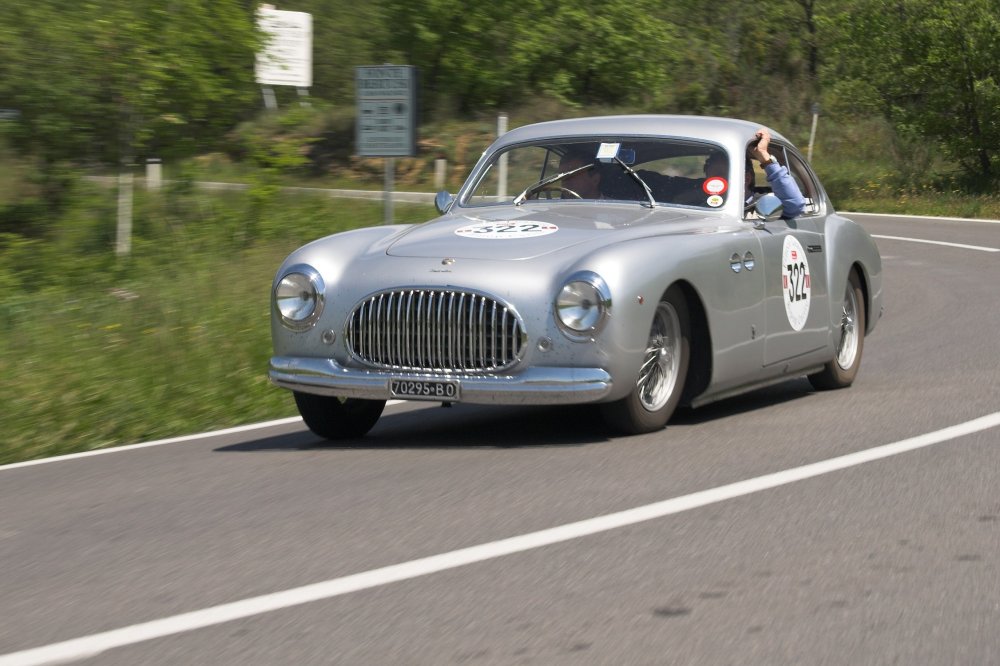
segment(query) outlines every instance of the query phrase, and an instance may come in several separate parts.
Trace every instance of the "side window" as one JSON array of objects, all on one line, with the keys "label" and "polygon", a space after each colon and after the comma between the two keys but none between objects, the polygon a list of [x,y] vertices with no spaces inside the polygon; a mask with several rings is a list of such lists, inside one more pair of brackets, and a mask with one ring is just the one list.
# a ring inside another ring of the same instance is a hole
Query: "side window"
[{"label": "side window", "polygon": [[778,156],[780,161],[787,166],[791,175],[799,187],[806,201],[806,205],[803,215],[815,214],[819,212],[820,203],[818,191],[815,181],[805,164],[798,156],[782,147]]}]

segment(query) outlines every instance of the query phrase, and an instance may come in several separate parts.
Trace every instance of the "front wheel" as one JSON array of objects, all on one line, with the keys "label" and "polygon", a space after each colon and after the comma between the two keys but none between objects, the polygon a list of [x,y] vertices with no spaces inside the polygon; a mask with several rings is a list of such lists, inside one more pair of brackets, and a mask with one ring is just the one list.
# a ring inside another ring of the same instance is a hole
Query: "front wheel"
[{"label": "front wheel", "polygon": [[853,383],[860,366],[863,350],[866,321],[863,292],[856,271],[852,270],[849,276],[844,297],[835,358],[827,363],[820,372],[808,376],[810,383],[818,390],[827,390],[847,387]]},{"label": "front wheel", "polygon": [[383,411],[386,401],[334,397],[294,392],[294,397],[298,410],[309,429],[318,436],[332,440],[355,438],[365,435],[375,424]]},{"label": "front wheel", "polygon": [[690,359],[690,321],[685,298],[678,288],[671,288],[658,305],[651,325],[643,362],[638,374],[635,386],[629,395],[620,400],[602,405],[602,412],[606,421],[616,429],[629,434],[639,434],[655,431],[664,427],[676,408],[682,393]]}]

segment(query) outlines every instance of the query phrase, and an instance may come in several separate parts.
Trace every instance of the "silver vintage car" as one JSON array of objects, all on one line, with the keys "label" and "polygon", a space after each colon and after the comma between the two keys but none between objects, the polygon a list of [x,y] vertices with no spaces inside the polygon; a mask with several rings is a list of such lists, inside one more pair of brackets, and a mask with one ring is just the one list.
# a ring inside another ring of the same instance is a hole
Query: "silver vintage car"
[{"label": "silver vintage car", "polygon": [[859,370],[865,336],[873,330],[882,310],[882,266],[876,244],[861,226],[837,214],[812,169],[788,140],[773,131],[769,150],[802,192],[792,218],[756,163],[747,160],[759,126],[738,119],[645,115],[571,119],[519,127],[498,138],[485,152],[456,196],[439,193],[436,203],[441,216],[422,224],[364,228],[322,238],[293,252],[278,270],[273,285],[271,382],[293,391],[298,410],[311,431],[329,440],[362,436],[377,422],[388,399],[523,405],[597,403],[613,430],[638,434],[663,428],[679,404],[697,406],[780,381],[805,375],[818,390],[850,386]]}]

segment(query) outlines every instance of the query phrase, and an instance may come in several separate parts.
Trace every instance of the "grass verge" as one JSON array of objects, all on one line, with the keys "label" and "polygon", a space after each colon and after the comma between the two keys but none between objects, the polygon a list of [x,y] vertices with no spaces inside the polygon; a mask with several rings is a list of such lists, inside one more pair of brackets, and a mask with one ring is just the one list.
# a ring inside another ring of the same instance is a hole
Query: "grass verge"
[{"label": "grass verge", "polygon": [[[293,248],[326,233],[382,223],[383,210],[378,203],[309,197],[296,199],[272,193],[169,192],[153,199],[138,192],[132,256],[115,260],[112,251],[114,193],[82,186],[73,212],[42,240],[26,240],[7,235],[0,243],[0,280],[5,282],[0,301],[0,400],[3,413],[0,464],[180,435],[296,414],[289,392],[270,386],[266,374],[270,354],[269,289],[276,267]],[[423,221],[433,214],[431,206],[395,205],[396,222]]]}]

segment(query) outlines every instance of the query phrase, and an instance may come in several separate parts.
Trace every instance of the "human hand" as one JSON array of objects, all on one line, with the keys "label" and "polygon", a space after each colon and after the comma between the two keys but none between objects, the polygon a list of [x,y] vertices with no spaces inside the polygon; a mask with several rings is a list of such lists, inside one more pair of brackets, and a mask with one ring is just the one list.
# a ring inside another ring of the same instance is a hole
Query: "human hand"
[{"label": "human hand", "polygon": [[750,152],[752,158],[763,164],[767,163],[770,159],[770,155],[767,149],[771,138],[768,130],[761,128],[754,134],[757,138]]}]

